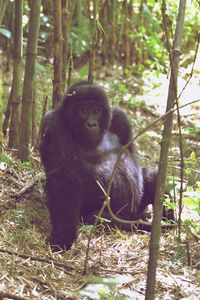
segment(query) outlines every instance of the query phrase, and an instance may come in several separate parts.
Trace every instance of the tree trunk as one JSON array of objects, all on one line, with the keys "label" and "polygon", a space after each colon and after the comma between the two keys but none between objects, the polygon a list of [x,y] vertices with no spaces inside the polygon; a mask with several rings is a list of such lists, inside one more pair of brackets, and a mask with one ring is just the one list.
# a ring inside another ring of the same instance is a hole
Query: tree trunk
[{"label": "tree trunk", "polygon": [[35,64],[37,53],[37,47],[39,27],[40,13],[41,0],[34,0],[36,1],[31,1],[29,27],[27,46],[26,59],[25,71],[24,80],[23,91],[22,104],[22,108],[20,128],[19,149],[19,156],[21,160],[27,160],[28,158],[29,143],[30,137],[30,132],[32,105],[32,99],[34,86],[35,68]]},{"label": "tree trunk", "polygon": [[127,76],[128,74],[128,68],[130,65],[130,41],[129,34],[130,36],[130,31],[129,8],[129,4],[127,0],[124,0],[123,6],[124,6],[123,12],[124,10],[124,52],[124,61],[123,70],[124,76]]},{"label": "tree trunk", "polygon": [[31,135],[32,133],[31,138],[31,145],[33,149],[35,149],[37,144],[37,139],[38,133],[36,122],[36,84],[34,84],[33,96],[32,107],[32,122]]},{"label": "tree trunk", "polygon": [[67,41],[68,33],[68,23],[69,25],[68,19],[69,15],[68,10],[68,0],[62,0],[62,26],[63,44],[63,58],[62,75],[62,83],[63,87],[62,89],[64,93],[66,91],[67,83],[67,62],[68,58],[67,54],[68,46],[68,39]]},{"label": "tree trunk", "polygon": [[0,69],[0,158],[1,160],[2,146],[2,142],[3,138],[2,133],[2,105],[3,107],[2,100],[2,74]]},{"label": "tree trunk", "polygon": [[[156,272],[160,238],[161,230],[161,221],[163,206],[163,200],[165,186],[167,167],[168,158],[168,154],[170,143],[172,128],[173,115],[171,112],[164,121],[164,127],[162,135],[161,149],[158,173],[156,187],[156,192],[154,206],[154,212],[152,226],[152,231],[150,241],[150,247],[148,268],[147,281],[147,286],[146,291],[145,300],[153,300],[155,295],[155,290]],[[180,0],[179,5],[179,10],[177,20],[175,36],[174,41],[173,53],[171,65],[171,72],[166,111],[170,110],[176,104],[177,96],[177,83],[178,71],[180,56],[181,52],[180,51],[182,38],[186,4],[186,0]]]},{"label": "tree trunk", "polygon": [[18,148],[19,130],[19,107],[21,96],[21,78],[22,56],[22,45],[23,31],[22,26],[23,4],[23,0],[17,0],[19,1],[15,1],[15,25],[14,34],[13,55],[14,59],[13,68],[13,78],[12,87],[11,94],[12,92],[11,101],[11,115],[9,135],[9,141],[8,146],[11,148]]},{"label": "tree trunk", "polygon": [[[1,70],[0,73],[0,155],[2,151],[2,116],[3,118],[2,113],[2,108],[1,110],[2,104],[2,79]],[[0,0],[0,25],[1,25],[5,11],[8,1],[6,0]]]},{"label": "tree trunk", "polygon": [[88,79],[89,82],[93,82],[94,67],[95,63],[96,55],[96,51],[98,44],[98,23],[97,25],[98,19],[98,4],[97,0],[95,0],[94,3],[94,25],[93,30],[92,43],[90,51],[90,60],[89,64]]},{"label": "tree trunk", "polygon": [[[63,45],[63,52],[68,50],[68,55],[66,59],[67,59],[67,66],[66,64],[67,69],[66,70],[67,74],[65,90],[67,86],[68,88],[71,84],[72,75],[73,69],[73,57],[72,48],[72,44],[70,43],[69,47],[67,42],[67,46]],[[63,34],[63,39],[65,39],[65,37],[64,37],[70,30],[72,22],[72,19],[74,15],[74,11],[76,6],[76,1],[67,1],[67,23],[66,21],[65,26],[66,34],[64,31]],[[63,67],[63,73],[65,69],[65,64]],[[63,57],[63,61],[65,61],[65,57]],[[64,53],[63,56],[65,56]],[[65,42],[64,43],[65,45]]]},{"label": "tree trunk", "polygon": [[62,65],[63,59],[63,47],[62,26],[62,3],[61,1],[53,0],[53,12],[54,30],[53,35],[54,33],[54,70],[53,91],[53,107],[56,107],[60,101],[61,101],[63,92],[62,91],[63,88],[62,83],[63,69]]},{"label": "tree trunk", "polygon": [[5,12],[8,1],[9,0],[0,0],[0,25],[1,25]]}]

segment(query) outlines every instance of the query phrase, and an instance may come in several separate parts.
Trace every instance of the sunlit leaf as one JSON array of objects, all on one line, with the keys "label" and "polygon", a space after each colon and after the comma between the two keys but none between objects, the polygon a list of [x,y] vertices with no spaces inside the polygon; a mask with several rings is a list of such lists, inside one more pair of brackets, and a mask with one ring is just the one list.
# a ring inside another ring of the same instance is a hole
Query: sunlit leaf
[{"label": "sunlit leaf", "polygon": [[79,230],[82,231],[89,231],[93,229],[93,225],[82,225]]},{"label": "sunlit leaf", "polygon": [[112,221],[110,220],[102,217],[98,217],[97,215],[97,217],[101,222],[105,222],[110,223]]},{"label": "sunlit leaf", "polygon": [[199,207],[199,203],[200,199],[196,197],[184,197],[183,200],[183,204],[189,207]]},{"label": "sunlit leaf", "polygon": [[12,158],[7,155],[6,155],[2,153],[0,155],[0,162],[6,163],[7,165],[11,165],[13,161]]},{"label": "sunlit leaf", "polygon": [[10,38],[12,34],[11,33],[10,31],[4,28],[0,27],[0,34],[1,34],[6,37],[9,38]]},{"label": "sunlit leaf", "polygon": [[164,206],[165,206],[169,209],[176,209],[176,204],[173,202],[169,200],[165,200],[164,202]]},{"label": "sunlit leaf", "polygon": [[88,65],[89,64],[85,65],[80,69],[79,74],[80,78],[82,79],[86,77],[87,76],[89,67]]},{"label": "sunlit leaf", "polygon": [[193,151],[190,155],[190,159],[192,160],[196,160],[196,153]]}]

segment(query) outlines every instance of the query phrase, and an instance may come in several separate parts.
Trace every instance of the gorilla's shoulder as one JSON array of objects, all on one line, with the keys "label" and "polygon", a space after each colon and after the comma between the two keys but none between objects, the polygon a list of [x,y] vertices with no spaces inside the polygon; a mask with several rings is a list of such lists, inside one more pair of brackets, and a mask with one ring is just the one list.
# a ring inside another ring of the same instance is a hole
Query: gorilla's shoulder
[{"label": "gorilla's shoulder", "polygon": [[57,111],[55,109],[53,110],[52,110],[46,113],[42,120],[41,130],[43,134],[46,134],[50,132],[55,130],[58,125],[58,122],[59,120]]}]

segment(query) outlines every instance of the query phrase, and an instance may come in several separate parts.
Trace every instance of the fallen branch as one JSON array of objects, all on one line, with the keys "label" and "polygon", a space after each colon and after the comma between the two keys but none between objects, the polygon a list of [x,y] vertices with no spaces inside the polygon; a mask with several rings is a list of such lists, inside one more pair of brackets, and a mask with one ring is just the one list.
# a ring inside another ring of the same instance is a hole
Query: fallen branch
[{"label": "fallen branch", "polygon": [[22,188],[16,193],[15,193],[10,196],[15,197],[16,197],[20,196],[26,192],[28,190],[33,187],[36,183],[38,181],[45,178],[44,174],[43,173],[39,173]]},{"label": "fallen branch", "polygon": [[1,249],[0,247],[0,252],[3,253],[10,255],[14,255],[21,258],[25,259],[29,259],[29,260],[41,262],[45,263],[50,264],[57,267],[63,268],[67,271],[65,271],[68,275],[72,275],[71,272],[68,271],[70,269],[71,271],[75,269],[71,267],[70,267],[51,259],[50,260],[34,256],[30,256],[25,254],[21,254],[17,252],[5,249]]}]

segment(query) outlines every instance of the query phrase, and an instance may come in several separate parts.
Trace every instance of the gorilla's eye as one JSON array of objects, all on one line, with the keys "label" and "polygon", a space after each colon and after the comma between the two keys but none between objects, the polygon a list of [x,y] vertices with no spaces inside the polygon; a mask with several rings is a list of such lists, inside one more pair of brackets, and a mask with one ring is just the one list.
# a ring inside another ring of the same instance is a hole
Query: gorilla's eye
[{"label": "gorilla's eye", "polygon": [[79,108],[81,109],[79,110],[81,115],[87,115],[89,112],[89,110],[87,106],[83,106]]},{"label": "gorilla's eye", "polygon": [[98,115],[99,113],[100,115],[101,111],[100,107],[94,107],[92,111],[94,115],[95,114]]}]

